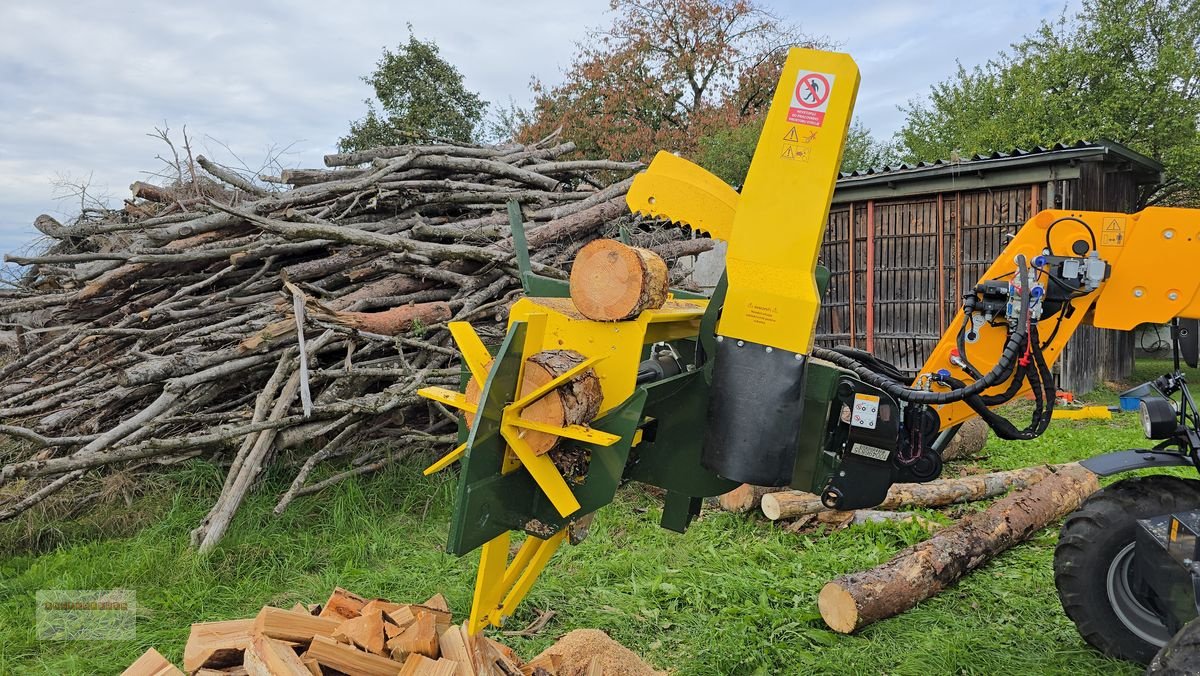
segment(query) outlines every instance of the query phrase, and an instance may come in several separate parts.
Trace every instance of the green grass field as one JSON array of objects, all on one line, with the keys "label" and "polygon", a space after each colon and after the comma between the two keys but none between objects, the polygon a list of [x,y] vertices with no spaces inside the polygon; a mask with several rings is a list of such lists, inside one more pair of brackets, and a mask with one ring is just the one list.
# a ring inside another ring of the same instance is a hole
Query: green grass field
[{"label": "green grass field", "polygon": [[[528,659],[572,627],[599,627],[662,668],[682,674],[1136,674],[1137,666],[1105,659],[1084,644],[1058,606],[1051,568],[1056,531],[1045,531],[919,607],[849,637],[826,632],[816,609],[816,592],[832,576],[882,563],[898,550],[926,537],[916,525],[872,524],[835,532],[795,536],[759,519],[708,510],[684,536],[657,528],[660,506],[650,493],[632,486],[597,517],[588,541],[560,552],[511,623],[517,630],[536,616],[536,608],[558,612],[540,636],[505,640]],[[204,558],[187,548],[188,533],[218,494],[222,475],[214,466],[194,463],[165,476],[130,505],[117,498],[86,518],[50,521],[34,515],[0,527],[0,674],[117,674],[151,645],[179,663],[190,622],[251,616],[260,606],[323,601],[333,586],[400,600],[419,600],[441,590],[457,612],[469,607],[476,557],[457,559],[442,553],[454,484],[452,474],[424,479],[416,466],[395,467],[371,479],[344,483],[316,497],[303,498],[279,519],[269,513],[285,478],[273,477],[242,510],[219,550]],[[137,640],[101,642],[39,642],[35,636],[34,595],[38,590],[126,588],[137,593]],[[976,465],[993,470],[1068,461],[1109,450],[1143,445],[1135,415],[1123,414],[1110,421],[1056,422],[1042,439],[1024,443],[991,441]],[[1164,363],[1140,364],[1138,376],[1155,376]],[[1116,395],[1105,391],[1089,397],[1093,403],[1114,403]]]}]

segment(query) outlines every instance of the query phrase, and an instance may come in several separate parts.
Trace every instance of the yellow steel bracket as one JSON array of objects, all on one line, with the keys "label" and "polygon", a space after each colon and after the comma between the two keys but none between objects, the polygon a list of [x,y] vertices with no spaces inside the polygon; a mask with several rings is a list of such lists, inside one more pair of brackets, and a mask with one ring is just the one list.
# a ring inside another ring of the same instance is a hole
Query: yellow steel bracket
[{"label": "yellow steel bracket", "polygon": [[666,151],[659,151],[646,171],[636,176],[626,196],[626,201],[631,211],[658,218],[664,218],[708,234],[715,239],[729,242],[738,201],[738,193],[719,178],[695,164]]},{"label": "yellow steel bracket", "polygon": [[840,166],[843,146],[859,84],[859,69],[848,54],[792,48],[785,63],[744,185],[737,203],[726,262],[728,289],[717,334],[799,353],[810,352],[820,304],[815,278],[815,267]]},{"label": "yellow steel bracket", "polygon": [[474,636],[488,625],[500,627],[526,595],[568,533],[566,527],[547,540],[528,535],[512,560],[508,562],[510,543],[510,533],[506,532],[483,545],[467,632]]},{"label": "yellow steel bracket", "polygon": [[[557,426],[524,419],[521,414],[540,399],[603,359],[607,355],[598,355],[587,359],[506,406],[501,416],[501,432],[514,458],[506,463],[505,472],[524,466],[560,514],[565,517],[579,510],[580,506],[565,479],[548,456],[536,453],[524,438],[526,430],[551,434],[564,438],[608,447],[620,440],[619,436],[580,425]],[[488,375],[486,367],[491,357],[471,326],[464,322],[450,323],[451,333],[475,382],[482,390]],[[477,407],[466,400],[465,395],[438,387],[418,389],[419,395],[463,411],[470,415],[478,415]],[[463,443],[425,469],[424,474],[428,475],[445,468],[464,457],[468,447]],[[544,331],[545,314],[540,321],[531,315],[530,327],[534,329],[527,338],[527,346],[536,348],[540,345]],[[525,374],[523,363],[520,378]]]}]

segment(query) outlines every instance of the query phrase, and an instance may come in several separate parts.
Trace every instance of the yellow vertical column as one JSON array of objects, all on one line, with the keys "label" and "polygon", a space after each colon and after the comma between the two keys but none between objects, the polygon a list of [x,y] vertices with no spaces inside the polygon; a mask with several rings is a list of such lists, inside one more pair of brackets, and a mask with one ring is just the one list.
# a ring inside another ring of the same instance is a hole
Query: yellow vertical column
[{"label": "yellow vertical column", "polygon": [[858,68],[848,54],[793,48],[787,58],[737,206],[727,258],[728,290],[718,334],[800,353],[809,352],[820,305],[814,274],[860,78]]}]

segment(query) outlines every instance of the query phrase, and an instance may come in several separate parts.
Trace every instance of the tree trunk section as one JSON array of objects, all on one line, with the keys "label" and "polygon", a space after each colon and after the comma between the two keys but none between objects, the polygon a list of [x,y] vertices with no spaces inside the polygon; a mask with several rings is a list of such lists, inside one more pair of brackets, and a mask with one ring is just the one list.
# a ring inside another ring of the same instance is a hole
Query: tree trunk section
[{"label": "tree trunk section", "polygon": [[952,460],[970,457],[980,452],[985,446],[988,436],[989,429],[986,423],[980,418],[974,418],[965,422],[941,454],[942,460]]},{"label": "tree trunk section", "polygon": [[669,280],[666,266],[662,258],[650,250],[631,247],[614,240],[600,239],[587,244],[578,253],[573,264],[570,280],[570,295],[576,307],[585,317],[597,321],[619,321],[634,318],[644,310],[661,308],[666,300]]},{"label": "tree trunk section", "polygon": [[340,324],[371,333],[392,336],[400,335],[410,330],[418,323],[425,326],[449,320],[453,314],[449,305],[441,301],[402,306],[378,312],[360,312],[336,311],[328,315],[329,319]]},{"label": "tree trunk section", "polygon": [[[591,422],[598,414],[603,398],[599,379],[592,368],[588,368],[570,380],[548,393],[525,409],[521,417],[533,421],[560,427],[574,424],[583,425]],[[584,356],[577,352],[569,350],[549,350],[533,354],[525,360],[524,375],[519,390],[518,398],[523,397],[585,360]],[[543,432],[526,431],[524,438],[539,456],[555,449],[560,437]],[[479,406],[481,387],[473,377],[466,387],[465,395],[468,402]],[[468,427],[473,424],[472,416],[467,416]],[[490,372],[493,362],[489,362],[486,369]]]},{"label": "tree trunk section", "polygon": [[[902,483],[892,485],[884,501],[875,507],[882,510],[892,510],[908,507],[937,507],[992,498],[1012,489],[1024,489],[1052,475],[1056,467],[1040,466],[967,477],[937,480],[925,483]],[[783,491],[766,494],[762,499],[762,511],[767,518],[773,521],[813,514],[827,510],[817,495],[801,491]]]},{"label": "tree trunk section", "polygon": [[852,633],[876,621],[896,615],[935,595],[960,578],[1078,507],[1084,499],[1099,489],[1098,476],[1081,466],[1073,463],[1059,467],[1055,473],[1032,487],[1003,498],[984,511],[969,515],[953,526],[943,529],[928,540],[900,552],[887,563],[869,570],[842,576],[826,584],[820,592],[818,604],[822,617],[830,628],[841,633]]},{"label": "tree trunk section", "polygon": [[770,493],[779,491],[779,487],[771,487],[757,486],[750,484],[743,484],[738,487],[722,495],[718,499],[719,505],[723,510],[736,513],[746,513],[758,508],[764,496]]}]

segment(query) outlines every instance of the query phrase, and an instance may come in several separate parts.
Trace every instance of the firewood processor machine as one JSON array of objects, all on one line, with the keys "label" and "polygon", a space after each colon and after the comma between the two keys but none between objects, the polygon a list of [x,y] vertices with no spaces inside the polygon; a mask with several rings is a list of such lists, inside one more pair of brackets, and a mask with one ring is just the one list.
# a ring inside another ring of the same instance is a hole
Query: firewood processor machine
[{"label": "firewood processor machine", "polygon": [[[814,347],[814,331],[828,272],[816,264],[859,83],[859,68],[846,54],[796,48],[787,58],[741,192],[694,164],[664,151],[634,181],[626,198],[631,211],[676,223],[728,244],[724,275],[709,296],[674,290],[664,305],[619,322],[591,322],[573,308],[567,283],[531,273],[520,210],[510,204],[513,238],[526,295],[512,306],[502,343],[487,347],[467,322],[449,325],[463,359],[465,393],[430,387],[419,394],[464,413],[459,446],[428,468],[427,474],[459,462],[460,477],[447,550],[458,556],[482,549],[468,629],[474,634],[511,616],[562,542],[580,542],[591,518],[629,480],[663,489],[662,527],[683,532],[706,498],[748,483],[813,491],[832,509],[855,509],[879,505],[894,482],[929,482],[942,472],[941,452],[965,420],[980,415],[1001,439],[1033,439],[1047,429],[1057,393],[1050,367],[1079,325],[1128,330],[1144,322],[1173,324],[1176,371],[1146,385],[1140,408],[1145,434],[1158,445],[1093,457],[1082,463],[1097,474],[1198,463],[1200,414],[1179,370],[1180,355],[1195,367],[1200,309],[1200,209],[1148,208],[1135,214],[1044,210],[1022,226],[962,302],[961,308],[915,379],[860,349]],[[1197,615],[1200,581],[1200,481],[1158,475],[1122,480],[1100,491],[1080,509],[1096,518],[1068,518],[1056,557],[1056,579],[1065,608],[1090,643],[1114,656],[1145,661],[1182,625]],[[558,426],[523,418],[523,411],[584,372],[598,377],[603,397],[597,416],[587,424]],[[526,358],[551,350],[574,350],[580,363],[539,386],[523,385]],[[1031,423],[1022,429],[991,409],[1031,391],[1034,402]],[[542,452],[529,443],[534,434],[554,437]]]}]

